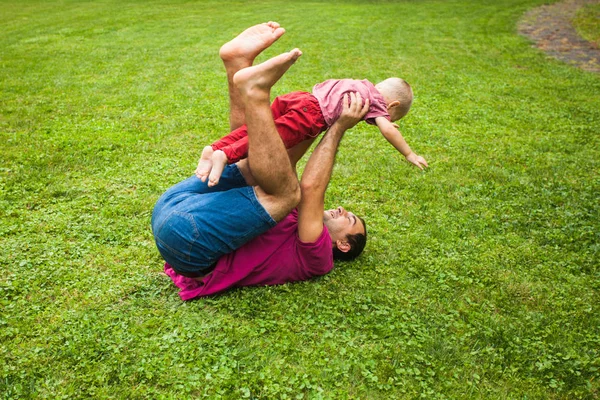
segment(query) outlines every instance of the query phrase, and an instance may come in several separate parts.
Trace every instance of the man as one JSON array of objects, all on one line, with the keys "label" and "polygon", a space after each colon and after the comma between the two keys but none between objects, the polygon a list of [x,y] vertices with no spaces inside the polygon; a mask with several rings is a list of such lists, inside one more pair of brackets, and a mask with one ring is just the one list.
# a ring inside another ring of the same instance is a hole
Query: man
[{"label": "man", "polygon": [[256,66],[252,65],[255,57],[285,32],[277,23],[269,22],[248,29],[221,48],[220,55],[227,71],[231,109],[230,124],[232,129],[247,124],[249,144],[248,158],[226,168],[218,185],[213,187],[194,176],[170,188],[157,202],[152,217],[152,227],[158,249],[166,262],[165,271],[181,290],[180,295],[183,300],[217,293],[232,287],[276,284],[307,279],[328,273],[333,267],[333,254],[342,259],[351,259],[359,255],[366,242],[366,228],[363,220],[341,208],[324,211],[324,195],[331,176],[337,148],[344,132],[356,124],[368,109],[368,101],[363,105],[359,94],[346,97],[342,114],[325,135],[309,159],[300,183],[295,172],[296,163],[310,146],[311,141],[306,141],[287,151],[276,129],[270,107],[270,89],[302,53],[297,49],[282,54]]}]

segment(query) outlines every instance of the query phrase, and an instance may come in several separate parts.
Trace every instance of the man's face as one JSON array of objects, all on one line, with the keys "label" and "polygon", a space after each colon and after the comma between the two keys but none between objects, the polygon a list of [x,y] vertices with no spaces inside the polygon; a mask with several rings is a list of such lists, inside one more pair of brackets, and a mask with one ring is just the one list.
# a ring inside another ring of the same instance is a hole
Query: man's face
[{"label": "man's face", "polygon": [[350,234],[365,233],[364,225],[358,217],[352,213],[347,211],[341,206],[338,208],[324,211],[324,224],[327,228],[333,241],[341,240],[345,240],[347,235]]}]

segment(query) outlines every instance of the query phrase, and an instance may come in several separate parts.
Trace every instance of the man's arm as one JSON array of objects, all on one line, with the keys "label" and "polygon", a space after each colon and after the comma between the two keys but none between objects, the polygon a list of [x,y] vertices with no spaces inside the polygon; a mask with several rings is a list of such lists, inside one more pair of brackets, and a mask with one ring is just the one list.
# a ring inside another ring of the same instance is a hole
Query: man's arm
[{"label": "man's arm", "polygon": [[298,206],[298,231],[299,239],[304,242],[313,242],[318,239],[323,230],[323,218],[325,193],[331,176],[338,146],[346,130],[357,124],[368,111],[369,107],[368,99],[362,105],[362,99],[359,93],[350,93],[350,97],[344,95],[342,114],[326,133],[319,144],[311,155],[304,170],[300,184],[301,190],[301,200]]}]

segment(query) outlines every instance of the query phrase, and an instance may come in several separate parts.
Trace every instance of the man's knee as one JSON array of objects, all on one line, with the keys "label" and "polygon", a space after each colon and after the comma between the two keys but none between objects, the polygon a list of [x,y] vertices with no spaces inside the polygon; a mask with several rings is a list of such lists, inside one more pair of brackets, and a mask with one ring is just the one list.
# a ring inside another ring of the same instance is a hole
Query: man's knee
[{"label": "man's knee", "polygon": [[301,199],[301,191],[299,183],[296,181],[292,186],[290,189],[289,198],[288,198],[290,210],[296,207],[299,203]]},{"label": "man's knee", "polygon": [[255,187],[256,193],[259,201],[271,216],[278,222],[286,216],[299,204],[301,197],[301,192],[299,184],[296,179],[295,182],[290,181],[279,187],[277,194],[269,194],[259,187]]},{"label": "man's knee", "polygon": [[300,185],[297,180],[289,182],[283,190],[281,190],[278,196],[277,196],[282,207],[291,210],[297,206],[300,201],[301,195]]}]

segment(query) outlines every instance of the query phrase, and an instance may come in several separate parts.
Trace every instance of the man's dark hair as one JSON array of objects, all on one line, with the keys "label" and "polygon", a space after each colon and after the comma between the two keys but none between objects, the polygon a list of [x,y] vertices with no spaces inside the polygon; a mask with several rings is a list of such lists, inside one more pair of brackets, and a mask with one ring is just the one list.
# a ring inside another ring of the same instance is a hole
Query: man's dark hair
[{"label": "man's dark hair", "polygon": [[350,261],[356,258],[361,254],[364,249],[366,245],[367,237],[367,231],[366,224],[363,218],[358,217],[362,222],[364,227],[365,233],[363,234],[360,233],[351,235],[349,233],[346,237],[346,241],[350,244],[351,248],[348,252],[344,252],[338,249],[336,245],[333,249],[333,256],[334,260],[345,261]]}]

